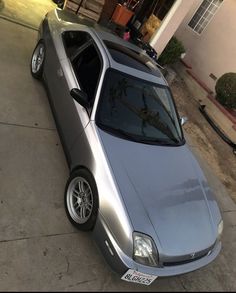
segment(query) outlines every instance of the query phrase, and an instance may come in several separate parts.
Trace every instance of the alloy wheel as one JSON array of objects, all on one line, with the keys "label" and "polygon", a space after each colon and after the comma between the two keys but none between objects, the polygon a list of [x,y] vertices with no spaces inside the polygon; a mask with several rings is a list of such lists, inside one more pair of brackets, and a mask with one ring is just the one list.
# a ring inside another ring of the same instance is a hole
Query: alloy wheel
[{"label": "alloy wheel", "polygon": [[83,224],[87,222],[90,217],[93,210],[93,195],[92,190],[88,182],[84,178],[80,177],[75,177],[70,183],[68,187],[67,194],[67,205],[68,211],[71,217],[75,222],[79,224]]},{"label": "alloy wheel", "polygon": [[36,48],[33,54],[31,64],[32,72],[35,74],[39,72],[42,67],[44,59],[45,53],[44,45],[43,43],[39,43]]}]

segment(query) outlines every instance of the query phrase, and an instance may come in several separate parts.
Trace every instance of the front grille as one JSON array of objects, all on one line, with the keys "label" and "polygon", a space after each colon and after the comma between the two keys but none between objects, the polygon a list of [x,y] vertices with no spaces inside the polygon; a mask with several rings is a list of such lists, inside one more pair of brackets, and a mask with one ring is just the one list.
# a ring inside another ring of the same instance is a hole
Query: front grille
[{"label": "front grille", "polygon": [[209,251],[199,256],[196,256],[196,257],[181,261],[171,262],[163,262],[163,266],[175,266],[182,265],[193,262],[194,261],[198,260],[206,256],[207,254],[208,256]]}]

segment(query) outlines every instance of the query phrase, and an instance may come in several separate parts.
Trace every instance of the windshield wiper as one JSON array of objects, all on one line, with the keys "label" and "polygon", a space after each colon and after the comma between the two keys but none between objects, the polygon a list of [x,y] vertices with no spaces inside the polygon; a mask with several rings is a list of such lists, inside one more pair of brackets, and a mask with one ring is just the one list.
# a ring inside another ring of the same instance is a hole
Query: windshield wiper
[{"label": "windshield wiper", "polygon": [[156,145],[169,146],[177,146],[181,144],[181,142],[179,140],[175,139],[172,140],[167,142],[168,141],[164,141],[160,139],[140,139],[139,142],[150,144]]},{"label": "windshield wiper", "polygon": [[121,137],[126,138],[133,141],[137,142],[141,142],[141,140],[135,136],[119,128],[115,128],[99,123],[98,122],[98,126],[105,131],[109,132],[113,134],[117,134]]},{"label": "windshield wiper", "polygon": [[168,142],[161,139],[156,138],[152,139],[151,138],[139,137],[131,134],[119,128],[115,128],[105,125],[101,123],[98,123],[98,126],[105,131],[119,136],[120,137],[126,138],[129,140],[141,143],[156,145],[170,146],[174,146],[182,144],[181,143],[178,139],[174,138],[170,138],[170,142],[169,140]]}]

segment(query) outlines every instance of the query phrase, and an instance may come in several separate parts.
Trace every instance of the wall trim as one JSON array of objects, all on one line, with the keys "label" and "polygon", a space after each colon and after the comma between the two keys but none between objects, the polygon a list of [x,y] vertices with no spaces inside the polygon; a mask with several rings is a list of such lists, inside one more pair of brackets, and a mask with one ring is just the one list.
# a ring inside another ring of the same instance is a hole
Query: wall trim
[{"label": "wall trim", "polygon": [[176,0],[172,7],[171,8],[169,12],[162,22],[161,26],[160,27],[154,34],[151,39],[150,44],[150,45],[154,47],[158,40],[161,35],[165,29],[168,25],[176,11],[177,11],[179,7],[182,3],[183,0]]}]

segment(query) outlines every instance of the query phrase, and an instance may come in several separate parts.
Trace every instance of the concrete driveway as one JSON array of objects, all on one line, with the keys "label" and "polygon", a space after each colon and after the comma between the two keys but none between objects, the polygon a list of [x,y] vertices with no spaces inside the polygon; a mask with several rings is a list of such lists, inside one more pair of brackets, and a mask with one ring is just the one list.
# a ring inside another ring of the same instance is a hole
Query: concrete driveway
[{"label": "concrete driveway", "polygon": [[28,1],[22,0],[0,0],[0,15],[6,19],[9,19],[27,26],[37,29],[39,25],[43,15],[44,15],[49,11],[53,9],[58,6],[51,0],[26,0]]},{"label": "concrete driveway", "polygon": [[[66,217],[63,204],[64,187],[68,176],[68,170],[60,142],[51,113],[47,97],[42,84],[33,79],[30,74],[29,65],[31,54],[36,42],[37,32],[33,30],[0,18],[0,123],[0,257],[0,291],[174,291],[236,291],[236,207],[217,178],[210,172],[209,167],[202,163],[208,177],[213,187],[216,191],[224,219],[225,226],[222,252],[215,262],[200,270],[183,276],[159,279],[149,287],[145,287],[124,282],[114,273],[109,268],[93,240],[91,233],[84,233],[76,231],[70,224]],[[197,145],[192,145],[193,150],[197,150]]]}]

